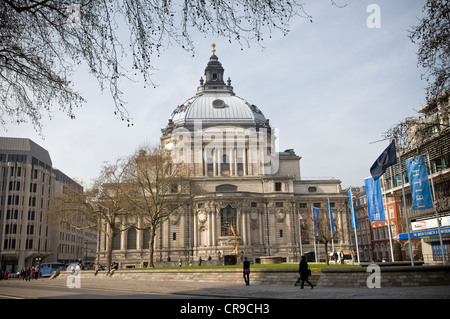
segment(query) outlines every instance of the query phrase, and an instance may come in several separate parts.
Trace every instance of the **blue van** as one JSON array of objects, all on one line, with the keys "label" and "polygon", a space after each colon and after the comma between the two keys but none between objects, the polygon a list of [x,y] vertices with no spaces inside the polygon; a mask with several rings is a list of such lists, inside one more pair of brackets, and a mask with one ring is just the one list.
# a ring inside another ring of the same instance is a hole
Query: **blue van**
[{"label": "blue van", "polygon": [[42,277],[50,277],[53,271],[65,271],[67,267],[67,265],[63,263],[55,262],[52,262],[48,263],[41,263],[40,266],[40,272]]}]

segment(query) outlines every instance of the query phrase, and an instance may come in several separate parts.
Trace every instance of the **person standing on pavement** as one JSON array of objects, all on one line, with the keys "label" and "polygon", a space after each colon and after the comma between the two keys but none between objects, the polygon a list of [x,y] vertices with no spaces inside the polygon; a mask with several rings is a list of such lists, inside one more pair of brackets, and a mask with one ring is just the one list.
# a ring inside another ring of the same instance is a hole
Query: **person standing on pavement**
[{"label": "person standing on pavement", "polygon": [[243,263],[243,274],[244,280],[247,286],[248,284],[249,286],[249,281],[250,267],[250,263],[247,259],[247,257],[245,257]]},{"label": "person standing on pavement", "polygon": [[30,281],[31,270],[30,267],[27,267],[26,272],[25,270],[25,275],[26,281]]},{"label": "person standing on pavement", "polygon": [[311,289],[313,289],[313,285],[312,284],[308,279],[310,270],[309,269],[308,264],[305,258],[305,256],[301,256],[301,260],[299,264],[299,271],[301,279],[301,289],[305,288],[304,287],[304,282],[306,281],[311,287]]}]

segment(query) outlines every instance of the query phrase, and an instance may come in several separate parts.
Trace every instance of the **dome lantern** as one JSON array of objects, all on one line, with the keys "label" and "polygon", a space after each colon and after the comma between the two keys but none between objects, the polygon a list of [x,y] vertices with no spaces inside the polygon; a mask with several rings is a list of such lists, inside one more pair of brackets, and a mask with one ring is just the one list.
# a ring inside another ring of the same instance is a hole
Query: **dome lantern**
[{"label": "dome lantern", "polygon": [[177,128],[183,128],[193,131],[196,123],[201,123],[203,128],[215,126],[230,126],[259,129],[260,128],[267,128],[270,130],[267,120],[261,111],[253,104],[240,97],[236,96],[231,85],[231,80],[228,76],[227,84],[225,84],[223,75],[225,70],[215,54],[215,43],[212,48],[213,55],[211,56],[205,69],[205,77],[200,77],[200,85],[197,89],[197,94],[175,108],[166,127],[162,130],[163,136],[170,135],[173,130]]}]

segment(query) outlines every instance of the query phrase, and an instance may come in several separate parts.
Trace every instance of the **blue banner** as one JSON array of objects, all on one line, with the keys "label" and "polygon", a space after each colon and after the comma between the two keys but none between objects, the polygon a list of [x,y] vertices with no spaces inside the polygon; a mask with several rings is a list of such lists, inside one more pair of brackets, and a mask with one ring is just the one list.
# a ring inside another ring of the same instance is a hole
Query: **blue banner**
[{"label": "blue banner", "polygon": [[315,207],[313,207],[313,211],[314,229],[314,235],[315,237],[319,237],[320,235],[318,227],[319,221],[319,209]]},{"label": "blue banner", "polygon": [[385,215],[384,211],[382,195],[381,191],[380,180],[378,179],[375,180],[371,177],[365,179],[365,184],[367,200],[368,208],[369,221],[372,222],[385,221]]},{"label": "blue banner", "polygon": [[328,200],[329,207],[330,219],[330,221],[333,234],[334,233],[336,233],[336,227],[334,223],[331,204]]},{"label": "blue banner", "polygon": [[348,192],[348,194],[350,201],[350,206],[352,218],[352,228],[358,228],[358,224],[356,216],[354,209],[352,198],[352,194],[350,189]]},{"label": "blue banner", "polygon": [[433,208],[433,203],[432,203],[430,187],[428,180],[428,176],[426,167],[425,162],[425,158],[422,156],[418,156],[406,160],[406,166],[410,185],[411,189],[412,203],[412,210],[418,210],[429,209]]}]

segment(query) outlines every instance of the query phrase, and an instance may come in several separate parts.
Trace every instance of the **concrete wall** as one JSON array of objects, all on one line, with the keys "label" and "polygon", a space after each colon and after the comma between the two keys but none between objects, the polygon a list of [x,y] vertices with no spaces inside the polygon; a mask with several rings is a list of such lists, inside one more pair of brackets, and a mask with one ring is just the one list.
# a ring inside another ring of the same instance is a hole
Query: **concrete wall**
[{"label": "concrete wall", "polygon": [[[230,283],[243,283],[243,269],[187,269],[181,268],[179,269],[135,270],[117,270],[111,278],[106,276],[106,271],[100,271],[97,276],[94,276],[95,271],[82,271],[82,279],[109,280],[139,280],[162,281],[170,280],[175,281],[217,282],[225,284]],[[294,285],[298,277],[298,270],[295,268],[275,268],[271,269],[265,268],[252,268],[250,275],[250,283],[255,284]],[[319,274],[311,276],[310,281],[317,284],[319,278]],[[60,277],[66,277],[70,275],[70,272],[61,272]]]},{"label": "concrete wall", "polygon": [[[379,268],[380,287],[394,287],[419,286],[450,285],[450,266],[388,266]],[[375,271],[364,267],[350,268],[323,268],[318,285],[324,287],[367,287],[368,278],[371,283],[375,283]],[[373,276],[369,278],[372,274]]]},{"label": "concrete wall", "polygon": [[[100,271],[96,277],[93,271],[82,271],[82,278],[96,280],[116,280],[185,281],[228,283],[243,283],[243,274],[242,269],[189,269],[182,268],[178,269],[136,270],[117,270],[111,278],[106,276],[106,271]],[[441,285],[450,285],[450,266],[387,266],[378,268],[380,276],[381,287],[426,286]],[[374,273],[363,267],[347,267],[345,268],[323,268],[321,274],[314,274],[308,279],[319,287],[367,287],[368,278]],[[298,278],[297,268],[252,268],[249,281],[253,284],[294,285]],[[68,277],[71,272],[61,272],[60,277]]]}]

